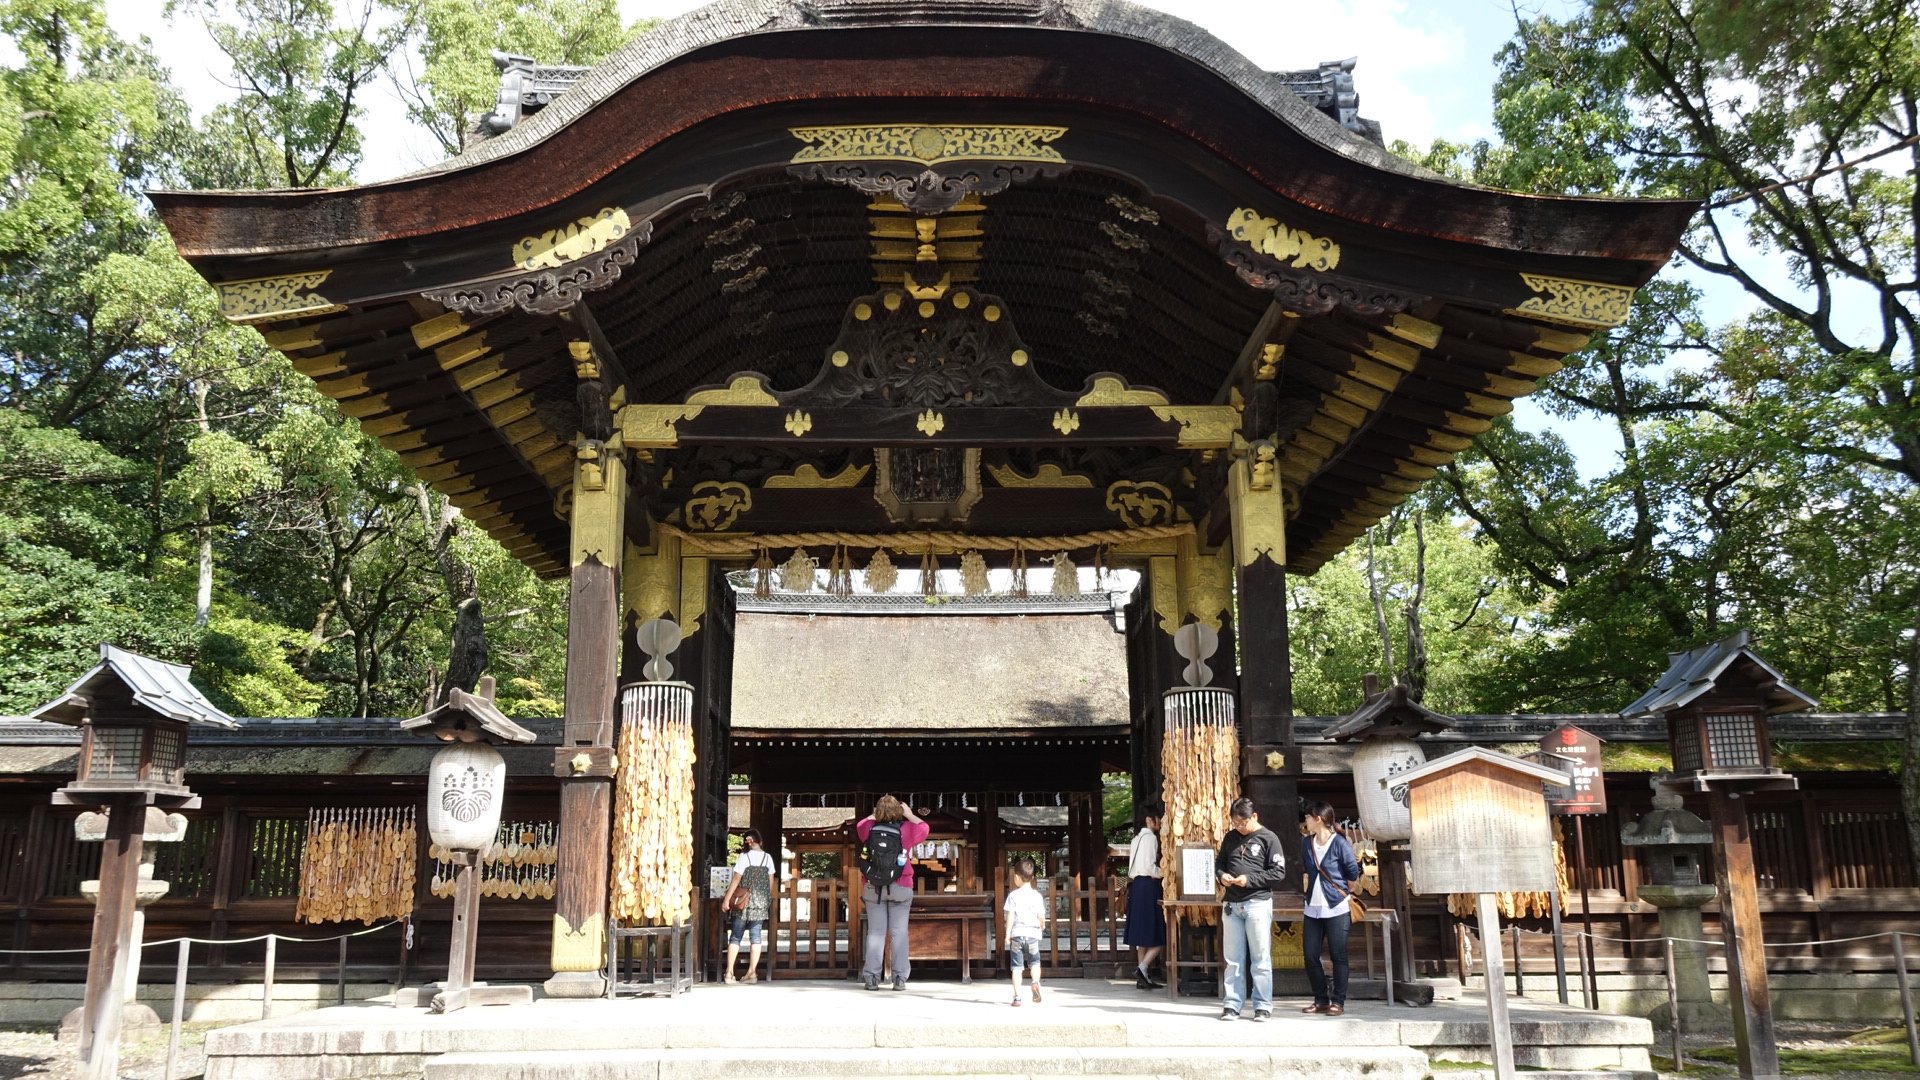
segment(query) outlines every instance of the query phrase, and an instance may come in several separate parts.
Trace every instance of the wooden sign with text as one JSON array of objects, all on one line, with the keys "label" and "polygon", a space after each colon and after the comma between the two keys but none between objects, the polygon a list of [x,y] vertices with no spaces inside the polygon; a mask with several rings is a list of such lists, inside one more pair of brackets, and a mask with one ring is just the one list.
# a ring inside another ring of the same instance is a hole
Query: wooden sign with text
[{"label": "wooden sign with text", "polygon": [[1568,779],[1567,783],[1546,785],[1546,795],[1550,810],[1555,815],[1583,815],[1606,814],[1607,808],[1600,738],[1574,725],[1564,725],[1542,738],[1540,745],[1541,753],[1557,758],[1567,767]]}]

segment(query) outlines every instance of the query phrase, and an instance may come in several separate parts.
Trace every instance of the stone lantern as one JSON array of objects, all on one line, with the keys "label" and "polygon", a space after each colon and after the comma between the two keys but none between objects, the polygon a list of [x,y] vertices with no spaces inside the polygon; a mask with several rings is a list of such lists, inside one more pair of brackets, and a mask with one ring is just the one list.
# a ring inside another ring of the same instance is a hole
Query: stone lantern
[{"label": "stone lantern", "polygon": [[[430,838],[444,849],[457,870],[448,977],[442,990],[431,999],[430,1008],[435,1013],[452,1012],[470,1005],[530,1003],[533,997],[529,986],[489,986],[473,983],[481,864],[498,831],[504,796],[505,761],[493,743],[532,743],[537,736],[503,715],[493,703],[495,683],[490,676],[481,678],[475,694],[452,688],[446,703],[420,716],[401,722],[401,730],[430,735],[449,744],[436,754],[429,767],[427,819]],[[396,995],[396,1005],[409,1000]]]},{"label": "stone lantern", "polygon": [[[1703,939],[1701,908],[1718,895],[1718,888],[1703,880],[1702,871],[1711,858],[1713,835],[1708,822],[1682,808],[1682,797],[1663,786],[1666,776],[1654,777],[1653,810],[1622,827],[1621,844],[1639,848],[1650,880],[1637,888],[1638,899],[1658,907],[1662,935],[1673,940],[1678,1019],[1687,1029],[1727,1025],[1731,1019],[1729,1009],[1712,1001]],[[1658,1027],[1672,1024],[1674,1011],[1664,1002],[1649,1017]]]},{"label": "stone lantern", "polygon": [[1720,894],[1735,1039],[1742,1076],[1775,1075],[1780,1071],[1771,1011],[1747,803],[1752,792],[1797,790],[1798,780],[1774,767],[1768,719],[1771,715],[1817,707],[1817,701],[1786,683],[1782,674],[1753,651],[1749,633],[1742,630],[1729,638],[1670,656],[1670,666],[1653,689],[1621,711],[1623,718],[1662,717],[1667,724],[1676,769],[1664,786],[1680,792],[1703,792],[1708,794],[1716,856],[1716,882]]},{"label": "stone lantern", "polygon": [[100,663],[76,680],[62,696],[31,713],[30,718],[79,727],[83,736],[76,779],[53,794],[54,805],[96,807],[106,818],[100,835],[103,844],[85,995],[79,1023],[80,1076],[85,1080],[105,1080],[116,1075],[124,990],[134,982],[136,919],[139,907],[143,839],[150,830],[149,812],[198,808],[199,799],[185,785],[185,751],[188,728],[195,725],[232,729],[238,722],[211,704],[190,682],[190,669],[101,644]]}]

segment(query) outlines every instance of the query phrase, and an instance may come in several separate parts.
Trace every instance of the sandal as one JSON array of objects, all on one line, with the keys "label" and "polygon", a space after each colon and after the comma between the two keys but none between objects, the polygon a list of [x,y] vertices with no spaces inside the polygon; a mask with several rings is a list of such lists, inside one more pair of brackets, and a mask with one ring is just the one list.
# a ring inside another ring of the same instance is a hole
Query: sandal
[{"label": "sandal", "polygon": [[1042,993],[1040,985],[1033,985],[1031,988],[1031,994],[1033,1002],[1038,1003],[1042,1002]]}]

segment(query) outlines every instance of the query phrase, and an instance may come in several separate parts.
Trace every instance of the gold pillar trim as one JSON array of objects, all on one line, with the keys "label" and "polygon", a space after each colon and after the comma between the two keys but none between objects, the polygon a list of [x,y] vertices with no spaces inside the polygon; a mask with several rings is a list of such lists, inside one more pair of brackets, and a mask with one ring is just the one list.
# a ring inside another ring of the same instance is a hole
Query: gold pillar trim
[{"label": "gold pillar trim", "polygon": [[580,929],[574,930],[562,915],[556,913],[553,918],[553,929],[550,961],[553,972],[586,972],[599,973],[606,963],[605,920],[601,913],[590,914]]},{"label": "gold pillar trim", "polygon": [[1565,279],[1535,274],[1520,273],[1519,277],[1524,285],[1537,295],[1506,311],[1510,313],[1577,327],[1603,329],[1619,326],[1627,322],[1636,288],[1575,279]]},{"label": "gold pillar trim", "polygon": [[1341,246],[1328,238],[1315,236],[1260,214],[1253,209],[1238,208],[1227,218],[1226,229],[1229,236],[1251,247],[1256,251],[1297,268],[1325,272],[1335,270],[1341,259]]},{"label": "gold pillar trim", "polygon": [[1176,620],[1176,628],[1188,616],[1219,633],[1225,624],[1225,618],[1231,606],[1233,574],[1229,547],[1223,547],[1211,553],[1201,551],[1196,536],[1181,537],[1175,558],[1181,618]]},{"label": "gold pillar trim", "polygon": [[1152,411],[1159,420],[1178,422],[1182,428],[1178,436],[1178,446],[1185,448],[1219,449],[1229,447],[1240,425],[1240,414],[1230,405],[1163,405],[1152,407]]},{"label": "gold pillar trim", "polygon": [[520,239],[511,247],[510,256],[514,265],[524,270],[552,269],[599,252],[624,237],[633,227],[624,208],[608,207],[554,229]]},{"label": "gold pillar trim", "polygon": [[826,161],[883,160],[911,161],[926,165],[963,160],[1006,160],[1062,163],[1065,159],[1049,144],[1066,133],[1066,127],[1027,125],[942,125],[897,124],[791,128],[789,133],[808,145],[795,152],[791,164]]},{"label": "gold pillar trim", "polygon": [[1011,489],[1063,489],[1067,488],[1090,489],[1094,486],[1092,478],[1086,475],[1065,473],[1059,465],[1051,463],[1042,463],[1032,476],[1023,475],[1009,465],[987,465],[986,470],[999,487]]},{"label": "gold pillar trim", "polygon": [[624,529],[626,480],[624,454],[617,437],[603,444],[588,440],[581,443],[576,452],[570,521],[571,541],[571,566],[578,567],[591,557],[610,567],[618,568],[625,543]]},{"label": "gold pillar trim", "polygon": [[345,305],[336,303],[315,291],[332,274],[331,268],[309,272],[216,283],[221,316],[229,322],[250,325],[304,316],[327,314],[345,310]]},{"label": "gold pillar trim", "polygon": [[872,465],[854,465],[850,463],[839,472],[831,476],[823,476],[815,464],[801,463],[792,473],[769,476],[762,484],[762,489],[844,489],[858,486],[872,470]]},{"label": "gold pillar trim", "polygon": [[699,631],[702,618],[705,612],[708,598],[709,559],[693,557],[682,559],[679,576],[680,592],[679,622],[683,638],[690,638]]},{"label": "gold pillar trim", "polygon": [[626,563],[623,567],[621,581],[624,605],[628,614],[642,622],[676,613],[680,595],[681,541],[678,535],[658,532],[651,552],[644,550],[630,540],[626,544]]},{"label": "gold pillar trim", "polygon": [[1235,558],[1238,566],[1245,567],[1264,560],[1283,569],[1286,564],[1285,531],[1286,514],[1282,492],[1271,481],[1263,488],[1256,488],[1255,455],[1237,456],[1229,467],[1228,492]]},{"label": "gold pillar trim", "polygon": [[1083,407],[1133,405],[1167,406],[1170,400],[1158,390],[1130,387],[1122,377],[1109,375],[1094,377],[1091,387],[1074,404]]},{"label": "gold pillar trim", "polygon": [[1163,633],[1170,635],[1176,632],[1182,621],[1177,561],[1176,557],[1155,556],[1149,559],[1150,604],[1158,619],[1158,625]]},{"label": "gold pillar trim", "polygon": [[1285,345],[1281,343],[1270,343],[1262,346],[1261,353],[1255,372],[1255,378],[1260,381],[1273,381],[1278,374],[1279,366],[1285,355]]}]

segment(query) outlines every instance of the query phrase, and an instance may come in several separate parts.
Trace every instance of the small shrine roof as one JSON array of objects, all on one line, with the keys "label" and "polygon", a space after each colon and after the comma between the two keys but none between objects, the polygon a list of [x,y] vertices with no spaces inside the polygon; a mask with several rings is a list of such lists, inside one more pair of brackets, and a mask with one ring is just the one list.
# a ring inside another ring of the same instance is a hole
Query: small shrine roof
[{"label": "small shrine roof", "polygon": [[1670,655],[1670,666],[1650,691],[1620,711],[1623,717],[1656,716],[1687,705],[1716,688],[1722,677],[1731,671],[1746,678],[1765,695],[1768,714],[1809,710],[1819,706],[1815,699],[1785,682],[1783,675],[1750,648],[1750,631],[1742,630],[1728,638]]},{"label": "small shrine roof", "polygon": [[116,681],[125,685],[132,695],[134,702],[164,717],[195,725],[229,729],[239,727],[234,719],[213,705],[190,681],[190,667],[165,662],[102,643],[100,649],[101,662],[71,684],[65,694],[29,715],[33,719],[78,726],[88,715],[87,698]]}]

